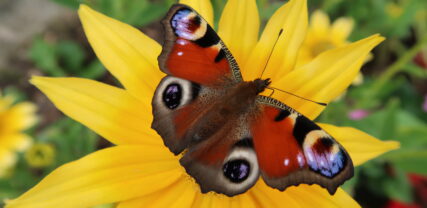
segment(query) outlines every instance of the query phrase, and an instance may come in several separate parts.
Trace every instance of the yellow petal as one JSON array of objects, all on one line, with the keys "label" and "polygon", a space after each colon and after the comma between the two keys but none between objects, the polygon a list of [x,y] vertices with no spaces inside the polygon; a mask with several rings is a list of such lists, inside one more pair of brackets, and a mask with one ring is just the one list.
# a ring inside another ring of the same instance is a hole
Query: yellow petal
[{"label": "yellow petal", "polygon": [[194,202],[191,207],[193,208],[202,207],[210,207],[210,203],[211,203],[212,196],[208,194],[204,194],[198,193],[195,198]]},{"label": "yellow petal", "polygon": [[146,105],[132,96],[125,90],[91,80],[79,78],[57,78],[35,77],[30,81],[47,95],[52,102],[65,114],[90,128],[108,140],[116,144],[161,144],[161,139],[150,127],[152,119],[151,109],[151,105]]},{"label": "yellow petal", "polygon": [[[287,190],[283,192],[279,191],[268,186],[265,183],[261,178],[253,188],[249,190],[248,194],[257,202],[257,206],[255,207],[275,207],[280,208],[299,207],[301,206],[297,203],[299,199],[295,199],[291,197],[287,194]],[[282,202],[286,201],[286,203]]]},{"label": "yellow petal", "polygon": [[16,153],[13,152],[8,149],[1,147],[0,148],[0,177],[4,176],[7,172],[9,168],[15,164],[18,158]]},{"label": "yellow petal", "polygon": [[[245,80],[252,80],[260,77],[261,73],[268,61],[267,67],[262,77],[265,78],[271,78],[273,82],[278,80],[282,76],[292,70],[295,64],[298,51],[305,37],[308,23],[307,6],[306,0],[291,0],[275,12],[268,22],[259,41],[243,67],[242,73]],[[282,28],[284,30],[279,39],[278,38],[279,32]],[[276,41],[277,39],[277,43],[269,59],[270,54]]]},{"label": "yellow petal", "polygon": [[[258,203],[259,207],[280,207],[287,208],[291,207],[310,208],[314,207],[319,208],[326,208],[335,207],[339,208],[344,207],[361,207],[345,192],[339,188],[336,193],[332,196],[327,192],[327,190],[317,185],[311,185],[301,184],[297,186],[293,186],[288,188],[282,192],[272,188],[266,185],[264,181],[260,180],[255,186],[254,188],[250,190],[250,194],[255,198]],[[286,203],[282,202],[286,201]]]},{"label": "yellow petal", "polygon": [[2,95],[1,90],[0,92],[0,113],[2,113],[9,109],[11,105],[12,105],[15,100],[15,98],[11,96],[6,96]]},{"label": "yellow petal", "polygon": [[116,202],[130,199],[153,193],[166,187],[172,184],[182,176],[183,171],[177,159],[165,148],[161,146],[150,146],[144,145],[126,146],[122,145],[95,152],[79,160],[64,165],[54,171],[33,188],[16,199],[7,202],[7,208],[61,207],[61,208],[90,207],[96,205]]},{"label": "yellow petal", "polygon": [[347,151],[352,159],[354,166],[359,165],[369,160],[389,151],[399,148],[400,145],[399,142],[393,141],[381,141],[370,135],[354,128],[350,127],[339,127],[328,124],[319,124],[323,129],[334,137]]},{"label": "yellow petal", "polygon": [[323,12],[319,10],[316,10],[316,11],[312,13],[312,15],[310,19],[310,27],[311,33],[317,36],[325,36],[329,31],[330,25],[330,21],[328,15]]},{"label": "yellow petal", "polygon": [[180,0],[179,3],[188,5],[198,12],[213,28],[213,8],[210,0]]},{"label": "yellow petal", "polygon": [[350,18],[339,18],[333,23],[331,32],[334,37],[335,40],[339,40],[342,41],[347,40],[353,28],[354,23],[352,19]]},{"label": "yellow petal", "polygon": [[[278,81],[271,84],[275,87],[292,93],[311,100],[327,103],[341,94],[352,82],[358,75],[360,68],[370,51],[377,45],[385,39],[377,34],[372,36],[345,46],[327,51],[317,56],[314,60],[298,69],[294,70]],[[274,95],[275,98],[280,100],[309,118],[314,119],[320,114],[324,107],[284,93],[276,92]]]},{"label": "yellow petal", "polygon": [[233,198],[220,194],[222,195],[214,194],[211,201],[211,207],[218,207],[231,208],[231,199]]},{"label": "yellow petal", "polygon": [[0,134],[0,147],[3,148],[8,149],[12,151],[23,151],[27,149],[32,143],[32,139],[28,135],[20,133],[6,134],[2,134],[4,133]]},{"label": "yellow petal", "polygon": [[339,208],[343,207],[350,208],[360,208],[360,205],[349,195],[343,190],[340,187],[335,194],[331,196],[326,190],[317,185],[310,185],[302,184],[296,187],[291,187],[286,191],[289,196],[297,200],[301,207],[305,207],[309,208],[311,207],[322,208],[320,207],[328,208],[332,207]]},{"label": "yellow petal", "polygon": [[164,75],[158,68],[157,57],[160,53],[161,47],[158,43],[148,37],[138,30],[128,25],[115,20],[93,10],[85,5],[81,5],[78,12],[88,39],[97,56],[108,70],[122,83],[125,88],[138,98],[151,97],[157,84]]},{"label": "yellow petal", "polygon": [[8,132],[12,132],[21,131],[26,129],[32,126],[36,123],[38,119],[35,113],[37,109],[37,108],[34,104],[27,102],[23,102],[17,104],[13,106],[9,109],[3,114],[1,119],[8,124],[3,126],[2,126],[1,130],[3,133]]},{"label": "yellow petal", "polygon": [[230,50],[233,55],[236,59],[239,66],[243,66],[247,59],[249,54],[252,50],[256,43],[258,39],[259,27],[259,16],[257,6],[255,0],[229,0],[226,5],[224,9],[220,20],[219,25],[218,33],[220,37],[225,43]]},{"label": "yellow petal", "polygon": [[254,199],[251,194],[247,193],[240,195],[237,197],[233,198],[232,203],[233,204],[231,204],[233,208],[235,207],[248,208],[255,208],[260,206],[257,206],[257,202]]},{"label": "yellow petal", "polygon": [[161,207],[191,207],[197,192],[199,191],[195,184],[187,175],[183,176],[174,183],[163,189],[151,194],[141,197],[123,202],[119,204],[117,208],[126,208],[149,207],[154,207],[152,208]]}]

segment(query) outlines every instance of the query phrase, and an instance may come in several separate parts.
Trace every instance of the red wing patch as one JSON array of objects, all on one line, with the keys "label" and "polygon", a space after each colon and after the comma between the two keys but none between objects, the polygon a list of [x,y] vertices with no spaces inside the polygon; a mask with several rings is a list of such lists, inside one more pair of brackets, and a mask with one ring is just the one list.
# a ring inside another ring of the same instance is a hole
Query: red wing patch
[{"label": "red wing patch", "polygon": [[172,7],[163,22],[166,32],[166,40],[161,54],[158,59],[160,68],[165,73],[201,84],[208,85],[216,84],[225,80],[234,79],[238,81],[242,81],[241,75],[236,62],[216,33],[200,15],[189,7],[179,4]]},{"label": "red wing patch", "polygon": [[261,173],[266,183],[272,187],[283,190],[289,186],[303,183],[310,184],[318,184],[327,189],[332,195],[342,183],[353,176],[353,167],[352,162],[347,153],[339,143],[312,121],[280,102],[271,98],[260,96],[257,100],[260,104],[261,112],[251,125],[254,147],[256,152]]},{"label": "red wing patch", "polygon": [[270,177],[282,177],[288,175],[290,173],[307,166],[305,161],[305,157],[301,148],[293,134],[295,120],[291,117],[289,111],[282,111],[277,108],[266,106],[265,105],[263,113],[259,118],[251,127],[254,145],[257,155],[258,161],[261,171],[265,172]]},{"label": "red wing patch", "polygon": [[219,51],[221,46],[217,45],[205,48],[201,47],[195,43],[191,41],[180,38],[178,38],[169,55],[166,65],[172,75],[199,83],[208,85],[216,82],[223,77],[230,77],[230,66],[224,56],[221,56]]}]

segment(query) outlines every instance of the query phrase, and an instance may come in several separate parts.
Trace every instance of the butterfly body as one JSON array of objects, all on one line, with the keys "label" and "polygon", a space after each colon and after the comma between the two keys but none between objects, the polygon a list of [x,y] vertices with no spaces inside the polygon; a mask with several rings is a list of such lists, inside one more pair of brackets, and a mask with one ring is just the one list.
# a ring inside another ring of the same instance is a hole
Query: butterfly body
[{"label": "butterfly body", "polygon": [[166,40],[161,54],[158,59],[161,70],[168,74],[160,83],[156,90],[152,101],[154,118],[152,126],[161,136],[166,146],[175,154],[184,153],[180,161],[182,165],[200,186],[202,192],[213,191],[231,196],[242,193],[254,185],[261,174],[265,182],[272,187],[283,190],[292,185],[305,184],[318,184],[327,189],[331,194],[335,192],[338,186],[353,175],[353,166],[350,158],[340,144],[313,122],[278,100],[260,95],[270,84],[270,79],[258,79],[251,81],[243,81],[240,71],[233,57],[219,37],[203,18],[188,6],[177,4],[172,7],[163,22],[166,33]]}]

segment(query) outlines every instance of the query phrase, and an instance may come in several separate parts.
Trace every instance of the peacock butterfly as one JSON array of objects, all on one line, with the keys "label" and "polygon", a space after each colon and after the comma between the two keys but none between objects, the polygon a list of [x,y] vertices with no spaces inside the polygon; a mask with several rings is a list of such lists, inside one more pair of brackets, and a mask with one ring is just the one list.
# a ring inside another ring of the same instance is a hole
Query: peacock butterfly
[{"label": "peacock butterfly", "polygon": [[338,142],[312,121],[283,103],[270,97],[259,95],[271,84],[269,79],[257,79],[253,81],[243,81],[238,65],[230,52],[209,24],[194,10],[187,5],[177,4],[171,7],[163,22],[166,40],[158,60],[160,69],[168,75],[162,79],[156,90],[152,102],[154,119],[151,127],[159,133],[168,149],[175,154],[183,153],[180,163],[199,185],[203,193],[213,191],[230,196],[240,194],[252,187],[261,175],[267,185],[283,191],[289,186],[302,184],[317,184],[327,189],[333,195],[339,186],[353,176],[353,164],[348,154]]}]

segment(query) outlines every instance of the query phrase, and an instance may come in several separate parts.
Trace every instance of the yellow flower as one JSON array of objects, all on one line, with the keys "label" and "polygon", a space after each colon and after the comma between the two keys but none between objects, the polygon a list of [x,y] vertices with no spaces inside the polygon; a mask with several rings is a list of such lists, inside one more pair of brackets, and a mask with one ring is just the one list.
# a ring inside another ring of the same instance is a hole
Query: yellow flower
[{"label": "yellow flower", "polygon": [[[152,119],[151,100],[155,89],[164,74],[158,69],[157,58],[161,50],[161,46],[138,30],[130,26],[96,12],[85,6],[80,6],[79,13],[88,39],[97,55],[104,65],[123,85],[124,89],[81,78],[55,78],[35,77],[31,81],[48,96],[59,109],[72,118],[82,123],[116,145],[93,153],[87,156],[58,168],[33,188],[16,199],[8,202],[8,208],[19,207],[89,207],[100,204],[116,203],[118,208],[139,207],[337,207],[360,207],[347,193],[340,189],[331,197],[325,189],[315,185],[301,185],[289,188],[283,192],[270,188],[261,180],[246,193],[232,197],[214,193],[202,194],[198,186],[179,164],[179,156],[175,156],[164,146],[161,138],[150,127]],[[377,34],[352,44],[325,52],[303,67],[295,68],[296,57],[307,31],[307,6],[305,0],[292,0],[277,10],[268,23],[258,41],[259,19],[255,0],[229,0],[222,15],[219,25],[219,33],[239,63],[245,80],[252,80],[260,76],[280,29],[285,29],[278,42],[263,76],[272,78],[274,87],[293,92],[306,98],[324,102],[329,102],[344,91],[354,79],[370,50],[384,39]],[[344,146],[352,158],[355,166],[399,146],[397,142],[384,142],[351,127],[338,127],[326,124],[319,124]],[[320,114],[324,107],[285,94],[275,93],[275,97],[312,119]],[[209,0],[183,0],[212,23],[212,7]]]},{"label": "yellow flower", "polygon": [[28,148],[32,144],[32,139],[27,135],[21,132],[34,125],[37,120],[37,118],[35,114],[36,108],[32,103],[26,102],[19,103],[14,105],[14,98],[10,96],[2,96],[0,92],[0,177],[4,177],[10,169],[16,163],[17,157],[16,152],[21,152]]},{"label": "yellow flower", "polygon": [[45,167],[50,165],[54,162],[55,150],[52,145],[39,143],[40,144],[35,144],[28,149],[25,153],[25,158],[27,162],[31,167],[38,168]]},{"label": "yellow flower", "polygon": [[[319,55],[324,52],[329,50],[347,45],[349,42],[347,40],[353,28],[354,23],[352,19],[343,17],[339,18],[331,24],[328,16],[323,12],[317,9],[311,16],[310,21],[310,25],[307,32],[306,38],[301,46],[298,54],[296,67],[299,67],[310,62]],[[354,78],[353,84],[357,85],[363,83],[363,77],[361,73],[359,73],[355,80]],[[368,61],[371,57],[371,54],[367,58]]]},{"label": "yellow flower", "polygon": [[403,9],[401,5],[400,7],[400,5],[393,2],[386,4],[386,10],[389,15],[394,18],[397,18],[401,16],[403,12]]}]

